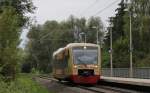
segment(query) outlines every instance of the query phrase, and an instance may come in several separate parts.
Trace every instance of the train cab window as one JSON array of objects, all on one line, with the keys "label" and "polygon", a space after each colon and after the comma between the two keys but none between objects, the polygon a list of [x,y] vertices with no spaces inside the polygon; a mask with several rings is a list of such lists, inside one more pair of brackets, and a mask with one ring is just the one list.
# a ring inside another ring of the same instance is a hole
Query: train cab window
[{"label": "train cab window", "polygon": [[84,49],[79,47],[80,48],[74,48],[73,50],[74,64],[97,64],[98,62],[98,48],[94,47],[96,48],[90,47],[92,48],[88,47],[86,48],[88,49]]}]

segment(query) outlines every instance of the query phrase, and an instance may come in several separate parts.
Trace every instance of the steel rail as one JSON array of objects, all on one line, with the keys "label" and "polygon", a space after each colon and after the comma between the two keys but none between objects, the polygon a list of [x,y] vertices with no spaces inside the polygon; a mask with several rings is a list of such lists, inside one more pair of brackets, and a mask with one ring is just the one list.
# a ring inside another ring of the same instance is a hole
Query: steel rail
[{"label": "steel rail", "polygon": [[[66,86],[71,86],[82,89],[90,91],[96,93],[137,93],[139,92],[135,91],[123,88],[119,88],[114,86],[115,87],[110,86],[98,85],[87,86],[83,85],[78,85],[72,84],[68,82],[64,81],[60,82],[56,79],[53,78],[49,76],[43,75],[39,75],[38,77],[43,79],[55,81],[56,82],[62,84]],[[140,91],[139,93],[141,93]]]}]

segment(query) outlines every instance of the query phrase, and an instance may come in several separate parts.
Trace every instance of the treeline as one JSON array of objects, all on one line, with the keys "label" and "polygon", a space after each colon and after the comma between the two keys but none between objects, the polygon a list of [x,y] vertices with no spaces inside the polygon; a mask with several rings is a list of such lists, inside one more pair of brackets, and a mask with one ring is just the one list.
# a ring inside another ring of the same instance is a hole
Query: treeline
[{"label": "treeline", "polygon": [[[130,57],[129,55],[130,51],[134,51],[133,52],[133,63],[134,67],[150,67],[150,1],[148,0],[131,0],[131,2],[127,3],[126,4],[126,0],[122,0],[119,4],[119,6],[116,10],[116,14],[115,17],[111,17],[110,24],[113,24],[113,27],[110,29],[108,30],[112,30],[113,46],[113,66],[116,67],[129,67]],[[129,41],[130,37],[129,39],[130,32],[129,34],[130,28],[130,20],[132,23],[131,22],[132,32],[132,39],[133,44],[132,45],[132,49],[130,50],[129,45],[130,43]],[[109,49],[110,32],[109,34],[108,32],[106,41],[105,41],[107,49]],[[106,66],[108,67],[109,65],[109,61],[107,61]],[[130,14],[131,16],[131,21],[130,18]]]},{"label": "treeline", "polygon": [[19,70],[18,66],[21,61],[21,56],[20,50],[22,50],[18,48],[18,46],[20,42],[20,36],[22,29],[29,21],[29,17],[25,16],[26,13],[32,13],[34,9],[34,7],[31,1],[32,0],[0,0],[0,76],[2,76],[6,79],[15,79],[16,75],[16,74]]},{"label": "treeline", "polygon": [[[98,17],[92,17],[87,20],[88,19],[82,18],[75,18],[74,16],[70,16],[67,20],[59,22],[55,21],[48,21],[41,25],[33,25],[30,30],[28,34],[29,41],[26,47],[26,51],[27,51],[25,63],[24,62],[23,69],[25,71],[30,72],[31,69],[35,69],[41,72],[51,72],[52,68],[52,56],[53,52],[57,50],[58,48],[66,46],[68,43],[79,42],[83,42],[84,40],[84,35],[81,35],[81,32],[82,33],[86,34],[86,38],[88,43],[97,43],[96,40],[97,40],[96,36],[97,31],[99,31],[99,40],[104,38],[104,27],[102,22],[100,18]],[[29,67],[30,69],[30,70],[28,69]]]}]

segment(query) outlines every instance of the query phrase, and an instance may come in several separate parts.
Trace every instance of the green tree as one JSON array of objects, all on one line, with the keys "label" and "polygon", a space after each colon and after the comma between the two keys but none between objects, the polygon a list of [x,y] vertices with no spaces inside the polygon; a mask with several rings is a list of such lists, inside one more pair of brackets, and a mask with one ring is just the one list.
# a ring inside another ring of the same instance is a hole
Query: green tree
[{"label": "green tree", "polygon": [[100,42],[104,39],[103,35],[104,37],[104,26],[100,18],[101,17],[90,17],[88,23],[87,22],[88,27],[87,38],[88,36],[87,40],[88,39],[87,41],[91,43],[98,43],[96,42],[97,38],[97,30],[99,33],[98,32],[99,36],[99,40]]},{"label": "green tree", "polygon": [[[116,13],[115,17],[111,17],[110,20],[110,24],[113,24],[113,28],[112,26],[109,30],[108,28],[109,32],[107,34],[106,38],[107,38],[105,42],[106,42],[106,45],[107,49],[110,49],[110,30],[112,30],[113,51],[113,63],[114,67],[129,67],[129,57],[128,53],[129,55],[128,50],[129,52],[128,44],[129,46],[128,42],[129,44],[128,37],[128,30],[127,33],[124,29],[125,22],[124,17],[126,13],[125,8],[126,10],[125,1],[126,0],[122,0],[119,4],[119,8],[116,9],[117,13]],[[108,64],[107,65],[108,67]]]},{"label": "green tree", "polygon": [[[133,55],[133,63],[134,67],[149,67],[150,65],[150,61],[148,61],[150,57],[149,55],[150,53],[150,47],[149,49],[150,41],[150,36],[149,38],[150,32],[150,26],[149,28],[150,22],[150,1],[146,0],[132,0],[127,5],[126,7],[125,0],[122,0],[120,4],[118,5],[121,7],[117,8],[117,12],[116,15],[110,23],[111,23],[114,25],[112,29],[113,43],[113,59],[114,67],[129,67],[129,38],[130,32],[129,34],[130,28],[130,15],[131,13],[132,29]],[[108,32],[106,38],[106,45],[109,49],[109,38],[110,36]],[[126,9],[128,9],[128,11],[123,11]]]},{"label": "green tree", "polygon": [[27,16],[25,16],[25,12],[26,13],[32,12],[34,8],[33,7],[32,2],[29,0],[1,0],[0,3],[0,73],[7,78],[14,79],[15,79],[18,67],[19,66],[17,66],[19,62],[21,57],[19,51],[20,53],[20,49],[18,47],[20,40],[19,40],[22,29],[25,24],[29,21]]},{"label": "green tree", "polygon": [[[13,76],[13,78],[16,76],[14,76],[16,72],[15,69],[16,69],[15,67],[17,63],[18,57],[19,56],[17,52],[18,51],[17,46],[19,43],[19,39],[20,31],[18,25],[18,21],[16,21],[19,17],[18,18],[16,11],[11,8],[7,8],[0,16],[0,46],[1,44],[0,49],[0,66],[2,69],[1,73],[5,76],[10,75],[8,76]],[[7,70],[9,71],[6,71]],[[9,72],[10,71],[12,72]]]},{"label": "green tree", "polygon": [[[150,26],[149,28],[150,22],[150,1],[148,0],[133,0],[131,3],[131,8],[132,8],[131,10],[133,15],[132,16],[132,22],[133,20],[132,24],[133,40],[134,56],[134,60],[135,66],[142,67],[146,67],[150,66],[150,61],[147,61],[147,59],[149,59],[150,50],[149,45],[150,47],[150,36],[149,38],[150,32]],[[135,15],[137,16],[134,16]]]},{"label": "green tree", "polygon": [[34,4],[33,6],[32,0],[1,0],[0,3],[0,14],[4,12],[5,10],[4,11],[5,8],[10,6],[16,11],[18,16],[19,16],[19,21],[21,21],[17,24],[21,27],[23,26],[27,23],[29,23],[29,17],[24,15],[27,13],[33,13],[35,9]]}]

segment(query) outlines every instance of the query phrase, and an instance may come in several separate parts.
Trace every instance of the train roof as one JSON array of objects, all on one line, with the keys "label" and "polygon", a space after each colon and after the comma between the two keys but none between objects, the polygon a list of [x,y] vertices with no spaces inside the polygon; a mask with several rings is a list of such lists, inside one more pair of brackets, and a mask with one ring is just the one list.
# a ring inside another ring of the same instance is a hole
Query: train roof
[{"label": "train roof", "polygon": [[79,46],[89,46],[98,47],[98,45],[97,44],[87,43],[71,43],[69,44],[65,47],[64,48],[60,48],[53,53],[53,57],[56,57],[54,56],[64,51],[69,48]]},{"label": "train roof", "polygon": [[98,47],[98,45],[97,44],[87,43],[71,43],[67,45],[66,48],[68,48],[78,46],[94,46]]},{"label": "train roof", "polygon": [[55,55],[57,55],[59,53],[64,51],[66,49],[64,48],[59,48],[58,50],[53,53],[53,57],[55,57]]}]

